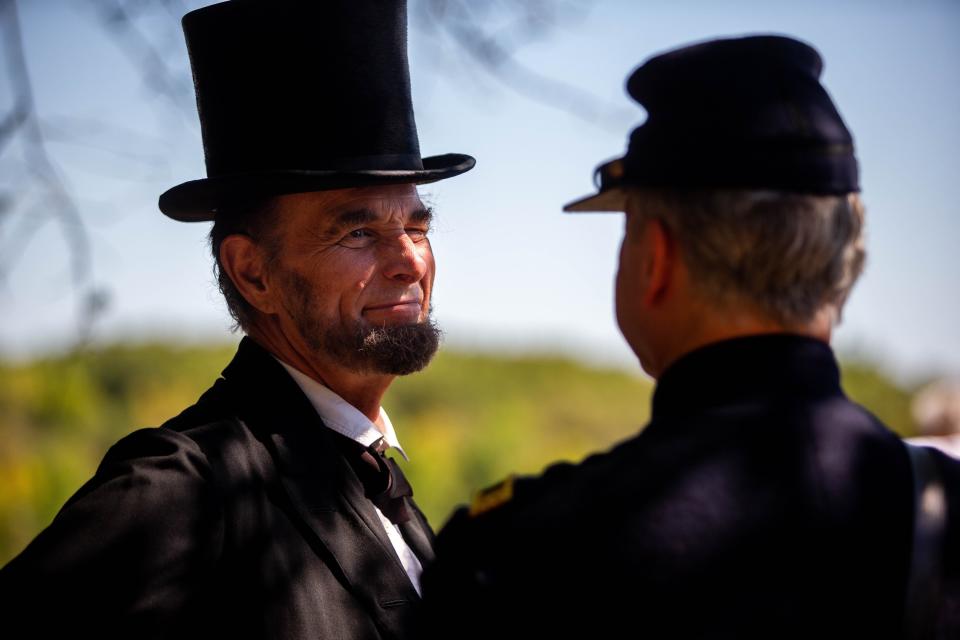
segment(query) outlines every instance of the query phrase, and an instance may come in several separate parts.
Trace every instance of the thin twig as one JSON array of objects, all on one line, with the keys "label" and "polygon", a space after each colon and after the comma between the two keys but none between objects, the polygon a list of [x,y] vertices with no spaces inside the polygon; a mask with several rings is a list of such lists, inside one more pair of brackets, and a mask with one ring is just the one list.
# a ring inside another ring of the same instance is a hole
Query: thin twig
[{"label": "thin twig", "polygon": [[477,13],[479,4],[457,0],[424,0],[422,14],[428,21],[426,28],[444,32],[479,66],[510,89],[542,104],[565,111],[591,124],[610,131],[620,132],[635,115],[632,111],[607,104],[591,94],[565,82],[537,72],[516,60],[515,52],[533,39],[543,38],[555,24],[552,13],[542,3],[524,4],[510,3],[513,8],[522,12],[508,32],[500,31],[495,35],[490,35],[481,24],[486,17]]},{"label": "thin twig", "polygon": [[167,100],[183,117],[184,123],[192,124],[195,118],[192,96],[192,85],[175,77],[168,67],[165,61],[166,56],[162,55],[138,27],[127,5],[121,2],[106,2],[102,0],[89,0],[98,10],[101,25],[124,52],[126,58],[138,67],[142,78],[147,87]]},{"label": "thin twig", "polygon": [[90,252],[89,241],[83,221],[75,201],[58,165],[47,152],[43,132],[38,119],[23,43],[16,0],[6,0],[2,8],[5,13],[4,25],[6,29],[6,55],[10,77],[17,96],[17,103],[26,111],[18,130],[22,133],[28,168],[49,191],[55,203],[49,212],[59,219],[64,235],[71,249],[70,254],[71,271],[74,284],[78,287],[88,278],[90,269]]}]

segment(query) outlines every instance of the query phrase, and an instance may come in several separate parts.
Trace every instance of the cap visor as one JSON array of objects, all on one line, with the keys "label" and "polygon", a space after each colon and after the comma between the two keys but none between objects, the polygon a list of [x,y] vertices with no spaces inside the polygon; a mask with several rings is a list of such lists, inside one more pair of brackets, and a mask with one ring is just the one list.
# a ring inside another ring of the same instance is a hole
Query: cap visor
[{"label": "cap visor", "polygon": [[570,202],[563,207],[563,211],[568,212],[621,212],[625,211],[626,199],[626,194],[621,188],[614,188]]}]

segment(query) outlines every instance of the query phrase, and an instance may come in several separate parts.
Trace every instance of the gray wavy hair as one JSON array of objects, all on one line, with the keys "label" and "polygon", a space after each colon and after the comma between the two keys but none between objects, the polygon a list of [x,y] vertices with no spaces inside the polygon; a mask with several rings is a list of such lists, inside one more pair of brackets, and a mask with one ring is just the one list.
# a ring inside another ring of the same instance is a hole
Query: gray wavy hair
[{"label": "gray wavy hair", "polygon": [[627,195],[627,209],[635,214],[634,219],[657,218],[676,236],[685,262],[699,291],[710,301],[723,306],[745,301],[755,305],[772,318],[786,324],[807,323],[828,304],[835,307],[838,318],[851,289],[862,272],[866,256],[864,237],[864,208],[858,195],[811,195],[762,190],[679,191],[659,189],[633,189]]}]

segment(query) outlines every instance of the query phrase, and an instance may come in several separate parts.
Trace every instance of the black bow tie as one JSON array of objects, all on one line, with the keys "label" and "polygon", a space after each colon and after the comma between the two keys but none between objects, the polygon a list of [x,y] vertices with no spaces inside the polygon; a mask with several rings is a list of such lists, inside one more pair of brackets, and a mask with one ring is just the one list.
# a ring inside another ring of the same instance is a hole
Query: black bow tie
[{"label": "black bow tie", "polygon": [[367,447],[346,438],[340,441],[345,447],[344,452],[363,485],[365,494],[390,521],[398,525],[406,522],[412,517],[406,499],[413,495],[412,489],[400,468],[392,458],[387,457],[384,453],[389,446],[382,437]]},{"label": "black bow tie", "polygon": [[399,528],[404,539],[423,564],[432,562],[434,556],[431,542],[432,536],[428,526],[424,527],[414,515],[412,508],[412,501],[404,498],[412,498],[413,492],[400,468],[393,459],[385,456],[384,452],[389,447],[382,438],[367,447],[343,435],[331,430],[335,442],[363,485],[365,496],[373,502],[380,512]]}]

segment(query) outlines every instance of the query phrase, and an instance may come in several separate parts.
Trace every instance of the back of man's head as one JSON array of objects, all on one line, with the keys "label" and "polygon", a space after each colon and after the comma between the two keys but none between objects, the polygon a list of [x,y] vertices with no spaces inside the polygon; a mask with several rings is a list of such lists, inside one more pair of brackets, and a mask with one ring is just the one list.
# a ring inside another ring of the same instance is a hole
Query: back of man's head
[{"label": "back of man's head", "polygon": [[728,310],[741,314],[746,308],[773,324],[794,327],[806,325],[827,308],[837,320],[850,291],[863,269],[866,254],[863,234],[864,210],[858,195],[824,195],[741,189],[691,191],[660,189],[630,189],[626,206],[632,224],[641,224],[650,219],[660,220],[677,243],[679,257],[689,271],[692,289],[699,299],[721,315]]},{"label": "back of man's head", "polygon": [[627,153],[596,168],[599,192],[567,205],[566,211],[626,211],[627,227],[617,286],[618,322],[647,371],[655,375],[672,359],[707,342],[759,332],[791,331],[827,339],[866,260],[863,239],[864,212],[859,197],[858,167],[851,134],[819,79],[823,66],[821,56],[807,44],[783,36],[765,35],[709,41],[676,49],[649,59],[628,77],[627,90],[647,111],[647,120],[631,132]]}]

